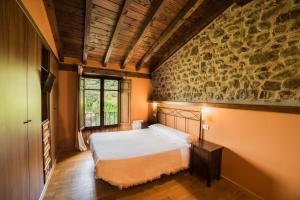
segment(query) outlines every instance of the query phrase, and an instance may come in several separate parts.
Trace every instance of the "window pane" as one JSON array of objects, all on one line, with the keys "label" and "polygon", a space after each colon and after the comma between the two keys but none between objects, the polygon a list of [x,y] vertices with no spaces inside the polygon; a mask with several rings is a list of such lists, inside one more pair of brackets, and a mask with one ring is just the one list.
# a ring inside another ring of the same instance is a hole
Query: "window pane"
[{"label": "window pane", "polygon": [[105,91],[104,94],[104,125],[109,125],[118,124],[118,91]]},{"label": "window pane", "polygon": [[118,80],[104,80],[104,89],[107,90],[118,90]]},{"label": "window pane", "polygon": [[96,126],[100,126],[100,91],[94,90],[85,90],[85,126],[87,127]]},{"label": "window pane", "polygon": [[100,85],[101,85],[100,79],[85,78],[85,89],[100,89]]}]

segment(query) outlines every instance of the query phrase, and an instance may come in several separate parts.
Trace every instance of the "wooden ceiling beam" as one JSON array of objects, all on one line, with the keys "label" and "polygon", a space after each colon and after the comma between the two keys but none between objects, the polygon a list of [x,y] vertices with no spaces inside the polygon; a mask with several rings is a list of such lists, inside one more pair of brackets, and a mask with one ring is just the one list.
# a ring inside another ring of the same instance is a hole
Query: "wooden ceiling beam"
[{"label": "wooden ceiling beam", "polygon": [[62,45],[60,37],[58,28],[56,15],[55,11],[55,7],[53,1],[54,0],[44,0],[44,3],[46,11],[50,25],[53,35],[56,46],[58,52],[59,60],[62,61],[63,61],[62,46]]},{"label": "wooden ceiling beam", "polygon": [[108,62],[112,52],[112,49],[116,40],[117,40],[118,35],[121,29],[121,26],[123,22],[128,11],[130,3],[134,0],[125,0],[125,1],[122,6],[121,12],[120,13],[116,24],[115,27],[109,46],[105,55],[104,62],[103,62],[105,67],[106,66]]},{"label": "wooden ceiling beam", "polygon": [[[83,74],[99,75],[104,76],[108,76],[121,77],[119,78],[126,77],[134,77],[138,78],[151,79],[151,74],[149,73],[144,73],[131,71],[127,71],[114,69],[104,68],[106,69],[87,66],[83,66]],[[60,63],[59,68],[59,70],[64,71],[70,71],[77,72],[78,70],[78,65],[74,64],[70,64]]]},{"label": "wooden ceiling beam", "polygon": [[92,67],[84,67],[83,69],[83,73],[86,74],[90,74],[106,76],[111,76],[123,78],[124,77],[133,77],[138,78],[151,79],[151,74],[149,73],[145,73],[135,72],[129,71],[108,69],[106,68],[104,69]]},{"label": "wooden ceiling beam", "polygon": [[86,0],[85,11],[85,23],[84,32],[83,45],[83,49],[82,62],[86,64],[88,55],[88,38],[90,31],[90,23],[92,7],[92,3],[91,0]]},{"label": "wooden ceiling beam", "polygon": [[136,36],[132,42],[128,50],[127,51],[125,58],[121,66],[121,69],[124,69],[132,57],[135,50],[139,43],[143,38],[145,34],[146,33],[147,33],[149,28],[151,27],[153,22],[156,18],[162,9],[162,4],[163,0],[155,0],[152,4],[150,9],[144,22]]},{"label": "wooden ceiling beam", "polygon": [[159,37],[153,45],[146,53],[142,58],[136,68],[137,71],[143,66],[164,43],[176,32],[179,28],[194,12],[204,1],[205,0],[190,0],[185,6],[177,15],[175,18]]}]

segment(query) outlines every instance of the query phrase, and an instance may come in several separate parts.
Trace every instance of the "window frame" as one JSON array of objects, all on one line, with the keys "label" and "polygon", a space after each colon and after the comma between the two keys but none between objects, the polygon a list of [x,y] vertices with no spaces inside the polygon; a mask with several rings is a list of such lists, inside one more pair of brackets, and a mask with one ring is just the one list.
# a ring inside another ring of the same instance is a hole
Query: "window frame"
[{"label": "window frame", "polygon": [[117,122],[118,123],[114,124],[105,125],[105,117],[104,106],[103,109],[103,113],[104,111],[103,116],[104,120],[103,121],[103,126],[106,127],[112,126],[116,126],[120,124],[120,80],[118,80],[118,85],[117,89],[105,89],[105,80],[115,80],[117,79],[105,78],[103,80],[103,107],[105,103],[104,99],[106,90],[107,92],[112,91],[117,92],[117,102],[118,100],[117,104],[118,108],[117,118]]},{"label": "window frame", "polygon": [[[119,77],[106,76],[98,75],[89,75],[83,74],[82,77],[83,78],[99,79],[100,81],[100,89],[85,89],[85,82],[84,80],[83,93],[83,108],[84,122],[84,126],[83,130],[88,130],[105,128],[110,127],[115,127],[120,125],[120,81],[123,79]],[[85,90],[95,90],[100,91],[100,112],[99,110],[100,116],[100,126],[88,126],[88,128],[85,124],[86,119],[85,114]],[[106,91],[117,91],[118,93],[118,109],[117,124],[107,125],[104,124],[104,92]],[[105,90],[104,85],[104,80],[118,80],[118,89],[116,90],[110,90],[112,89]]]},{"label": "window frame", "polygon": [[[86,88],[86,82],[84,77],[83,84],[83,105],[84,121],[84,126],[85,128],[96,127],[100,127],[101,125],[101,112],[100,114],[101,106],[101,90],[102,84],[100,79],[100,87],[101,88],[97,89]],[[86,91],[95,91],[99,92],[99,98],[100,96],[99,101],[100,105],[99,106],[99,110],[98,112],[100,121],[99,122],[100,125],[98,126],[86,126],[86,106],[85,102],[86,96]],[[92,79],[97,79],[95,78],[89,78]]]}]

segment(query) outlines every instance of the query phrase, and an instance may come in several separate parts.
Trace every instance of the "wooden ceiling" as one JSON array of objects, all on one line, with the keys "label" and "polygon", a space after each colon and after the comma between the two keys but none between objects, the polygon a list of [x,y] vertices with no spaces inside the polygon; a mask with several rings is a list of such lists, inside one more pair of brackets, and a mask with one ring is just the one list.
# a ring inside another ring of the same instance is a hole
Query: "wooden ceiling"
[{"label": "wooden ceiling", "polygon": [[149,67],[151,72],[170,56],[179,48],[207,25],[234,2],[231,0],[124,0],[44,0],[51,25],[60,55],[60,57],[70,57],[80,59],[82,63],[92,60],[99,61],[104,67],[109,63],[119,64],[120,69],[126,69],[127,66],[132,65],[136,66],[137,71],[143,66]]}]

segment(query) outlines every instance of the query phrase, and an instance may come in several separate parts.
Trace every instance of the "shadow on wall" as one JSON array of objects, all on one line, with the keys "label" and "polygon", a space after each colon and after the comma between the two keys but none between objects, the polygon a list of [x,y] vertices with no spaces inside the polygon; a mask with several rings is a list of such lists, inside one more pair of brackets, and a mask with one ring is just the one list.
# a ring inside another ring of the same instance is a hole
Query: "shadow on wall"
[{"label": "shadow on wall", "polygon": [[[229,149],[224,148],[223,152],[222,165],[222,174],[224,177],[229,179],[235,183],[238,183],[244,187],[248,188],[255,193],[260,195],[263,199],[279,199],[275,195],[274,186],[275,182],[272,178],[252,164],[234,152]],[[247,172],[247,174],[244,173]]]}]

